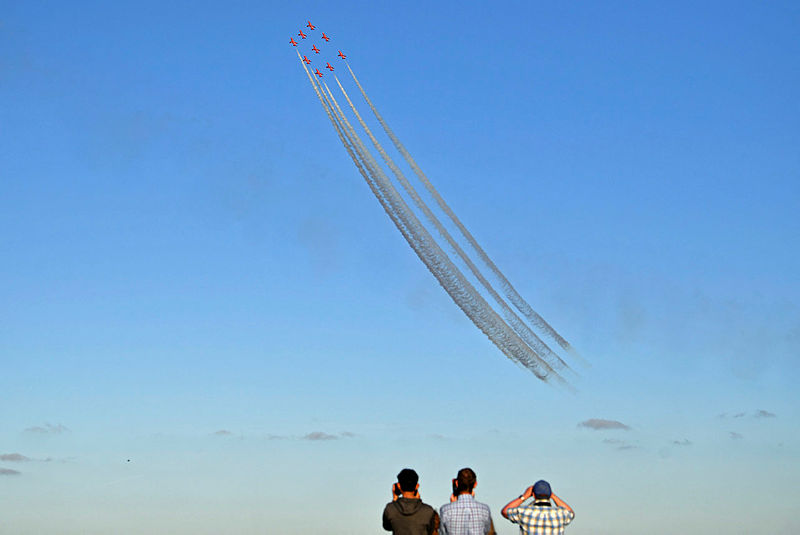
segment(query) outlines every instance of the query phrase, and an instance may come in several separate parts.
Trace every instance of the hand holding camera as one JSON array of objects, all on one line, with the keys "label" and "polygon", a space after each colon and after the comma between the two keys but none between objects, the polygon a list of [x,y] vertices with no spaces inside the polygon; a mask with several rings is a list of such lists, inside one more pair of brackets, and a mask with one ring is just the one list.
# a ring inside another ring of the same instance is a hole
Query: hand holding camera
[{"label": "hand holding camera", "polygon": [[521,496],[523,500],[523,501],[528,499],[533,496],[534,496],[533,487],[534,489],[533,485],[532,485],[525,489],[525,490]]},{"label": "hand holding camera", "polygon": [[[392,494],[393,502],[399,498],[403,497],[403,492],[401,487],[399,483],[394,483],[392,487]],[[418,490],[414,490],[414,498],[421,498]]]}]

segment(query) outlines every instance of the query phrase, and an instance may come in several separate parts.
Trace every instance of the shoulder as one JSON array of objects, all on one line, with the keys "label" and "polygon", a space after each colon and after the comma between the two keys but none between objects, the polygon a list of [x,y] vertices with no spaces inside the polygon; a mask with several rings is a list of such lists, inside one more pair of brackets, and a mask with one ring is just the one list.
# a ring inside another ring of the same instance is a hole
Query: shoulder
[{"label": "shoulder", "polygon": [[510,508],[506,510],[506,515],[507,513],[509,519],[518,520],[522,518],[530,518],[536,514],[536,509],[531,506],[522,505],[515,508]]},{"label": "shoulder", "polygon": [[561,514],[568,517],[573,518],[575,517],[575,513],[571,510],[563,507],[558,507],[557,510]]},{"label": "shoulder", "polygon": [[433,507],[428,504],[422,503],[420,509],[418,510],[422,515],[436,517],[434,516],[439,516],[437,512]]}]

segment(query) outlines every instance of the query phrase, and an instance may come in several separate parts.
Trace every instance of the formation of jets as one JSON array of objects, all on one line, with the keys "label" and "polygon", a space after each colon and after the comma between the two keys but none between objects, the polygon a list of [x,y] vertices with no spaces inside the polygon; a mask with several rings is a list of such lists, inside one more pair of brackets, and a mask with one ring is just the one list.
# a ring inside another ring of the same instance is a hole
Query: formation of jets
[{"label": "formation of jets", "polygon": [[[305,27],[310,31],[314,31],[317,27],[308,20]],[[316,54],[320,54],[321,50],[314,43],[310,49]],[[305,55],[302,56],[302,60],[307,66],[313,62]],[[297,35],[302,39],[307,39],[307,34],[301,29]],[[326,43],[330,41],[330,37],[324,33],[322,33],[321,38]],[[344,60],[347,56],[340,50],[338,50],[338,57]],[[334,68],[328,61],[324,67],[333,72]],[[290,39],[290,44],[295,47],[298,47],[298,42],[291,38]],[[314,69],[314,74],[320,77],[324,76],[318,69]]]}]

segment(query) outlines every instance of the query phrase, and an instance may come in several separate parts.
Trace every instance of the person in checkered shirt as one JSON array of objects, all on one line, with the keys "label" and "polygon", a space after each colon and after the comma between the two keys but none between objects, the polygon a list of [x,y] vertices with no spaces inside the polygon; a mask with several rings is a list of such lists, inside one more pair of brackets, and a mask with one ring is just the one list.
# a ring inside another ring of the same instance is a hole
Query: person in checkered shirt
[{"label": "person in checkered shirt", "polygon": [[[507,504],[501,511],[502,516],[519,525],[520,529],[520,535],[563,535],[565,526],[571,523],[576,515],[570,506],[553,493],[547,481],[541,480],[526,489],[524,493]],[[533,496],[534,502],[523,507],[524,502]],[[551,503],[551,499],[555,504],[555,508]]]},{"label": "person in checkered shirt", "polygon": [[476,474],[471,468],[463,468],[458,472],[457,477],[453,481],[453,494],[448,504],[443,505],[440,509],[440,535],[496,535],[491,517],[489,506],[479,502],[474,499],[475,488],[477,484]]}]

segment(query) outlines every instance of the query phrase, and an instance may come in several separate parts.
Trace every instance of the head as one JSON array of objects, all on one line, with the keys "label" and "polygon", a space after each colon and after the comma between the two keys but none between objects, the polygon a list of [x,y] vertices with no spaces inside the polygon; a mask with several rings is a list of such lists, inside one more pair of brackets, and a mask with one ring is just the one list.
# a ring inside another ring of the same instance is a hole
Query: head
[{"label": "head", "polygon": [[418,486],[418,482],[419,478],[417,473],[413,469],[405,468],[397,475],[397,480],[403,492],[414,492]]},{"label": "head", "polygon": [[471,493],[476,485],[476,474],[471,468],[463,468],[457,473],[456,484],[456,494],[460,494]]},{"label": "head", "polygon": [[536,500],[549,500],[552,493],[551,488],[548,482],[544,480],[538,480],[533,486],[533,492]]}]

